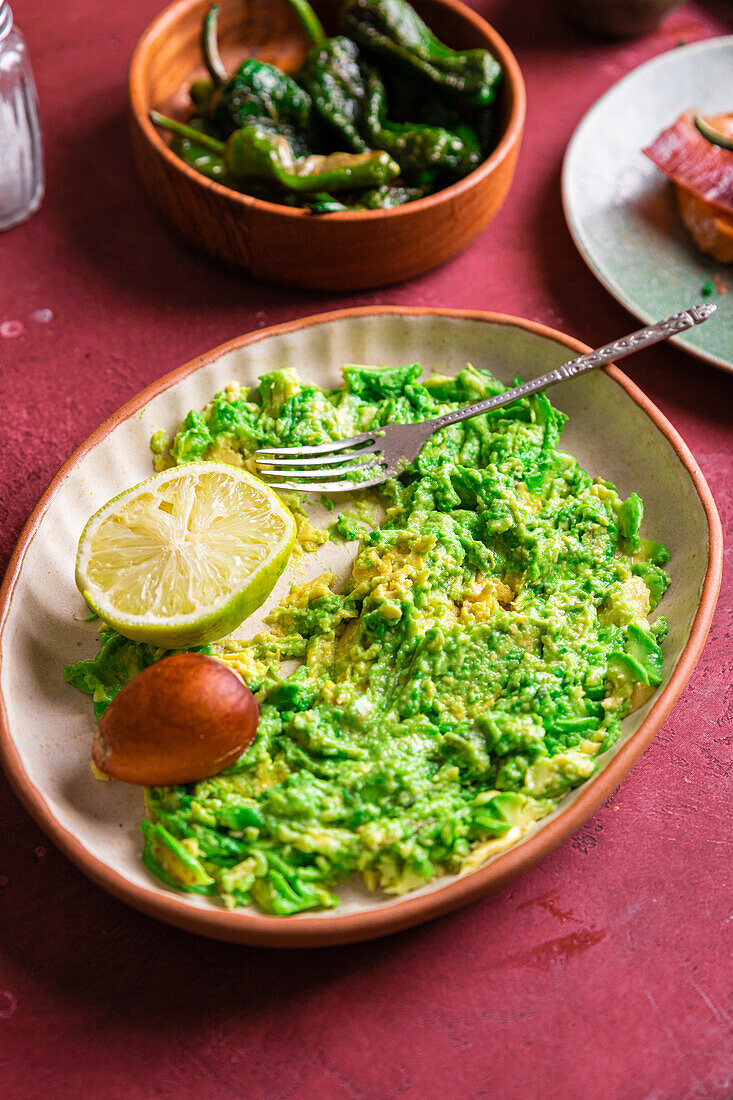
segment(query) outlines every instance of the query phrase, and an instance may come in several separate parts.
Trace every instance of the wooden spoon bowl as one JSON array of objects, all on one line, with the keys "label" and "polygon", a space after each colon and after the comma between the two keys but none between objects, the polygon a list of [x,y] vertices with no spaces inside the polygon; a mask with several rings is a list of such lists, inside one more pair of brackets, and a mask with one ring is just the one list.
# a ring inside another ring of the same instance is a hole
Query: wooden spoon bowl
[{"label": "wooden spoon bowl", "polygon": [[[147,117],[152,108],[184,118],[188,108],[188,88],[203,72],[200,50],[200,27],[211,0],[176,0],[152,22],[135,47],[129,71],[129,96],[133,150],[137,169],[146,191],[164,215],[185,237],[213,256],[245,269],[252,277],[286,285],[345,291],[399,282],[433,268],[464,249],[485,228],[499,210],[510,188],[524,126],[526,106],[524,85],[519,66],[505,42],[489,24],[457,0],[412,0],[414,7],[439,37],[454,48],[488,48],[502,65],[503,77],[497,104],[500,139],[492,154],[467,177],[423,199],[385,211],[352,211],[319,216],[245,195],[205,178],[177,157]],[[292,9],[282,0],[220,0],[219,33],[223,61],[231,69],[248,54],[293,72],[309,47]],[[336,0],[314,0],[313,5],[328,31],[334,31],[339,4]]]}]

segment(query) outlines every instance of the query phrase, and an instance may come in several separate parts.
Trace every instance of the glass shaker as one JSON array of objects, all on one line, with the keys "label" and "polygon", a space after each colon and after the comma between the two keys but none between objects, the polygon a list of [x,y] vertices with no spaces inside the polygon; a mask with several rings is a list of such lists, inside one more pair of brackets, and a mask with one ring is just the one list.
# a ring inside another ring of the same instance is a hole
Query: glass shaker
[{"label": "glass shaker", "polygon": [[0,0],[0,230],[11,228],[33,214],[40,204],[44,190],[43,156],[35,87],[24,39],[13,25],[13,15],[7,0]]}]

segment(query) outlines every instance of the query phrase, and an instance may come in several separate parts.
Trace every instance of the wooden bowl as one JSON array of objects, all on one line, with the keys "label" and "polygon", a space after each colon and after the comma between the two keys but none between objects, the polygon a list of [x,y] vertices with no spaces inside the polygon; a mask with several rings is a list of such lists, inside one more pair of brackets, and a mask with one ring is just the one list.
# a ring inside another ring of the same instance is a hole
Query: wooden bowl
[{"label": "wooden bowl", "polygon": [[[177,157],[147,117],[151,108],[185,116],[190,83],[203,74],[199,42],[201,22],[211,0],[176,0],[153,21],[136,45],[129,70],[129,95],[134,158],[144,188],[163,214],[184,236],[210,254],[247,270],[254,278],[290,285],[325,289],[350,290],[398,282],[431,269],[464,249],[488,224],[501,207],[511,184],[525,120],[526,98],[520,69],[511,51],[492,27],[457,0],[413,0],[415,7],[436,34],[454,48],[488,47],[504,69],[498,108],[501,137],[492,155],[465,178],[430,196],[390,210],[346,212],[319,216],[245,195],[203,177]],[[223,60],[231,67],[248,54],[293,71],[308,48],[298,20],[285,0],[220,0],[219,28]],[[334,30],[339,4],[333,0],[314,0],[314,6],[328,30]]]}]

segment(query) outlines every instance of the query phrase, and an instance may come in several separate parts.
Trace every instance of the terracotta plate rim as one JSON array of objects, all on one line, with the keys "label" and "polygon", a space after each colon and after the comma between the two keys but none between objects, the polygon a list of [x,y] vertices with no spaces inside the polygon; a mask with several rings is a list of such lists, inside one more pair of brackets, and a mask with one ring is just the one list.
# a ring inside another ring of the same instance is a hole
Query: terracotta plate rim
[{"label": "terracotta plate rim", "polygon": [[[669,679],[640,726],[612,760],[583,788],[575,801],[536,834],[469,875],[456,877],[432,893],[414,896],[360,913],[315,919],[306,917],[260,917],[237,911],[193,908],[182,896],[161,894],[132,883],[87,851],[73,833],[58,823],[45,799],[27,775],[11,735],[5,703],[0,694],[0,760],[13,789],[31,816],[72,862],[96,884],[138,910],[183,929],[214,938],[252,945],[290,947],[316,946],[355,942],[395,932],[451,911],[497,889],[543,857],[581,825],[622,780],[661,727],[684,688],[700,656],[711,624],[721,579],[723,543],[722,528],[711,492],[692,453],[665,416],[627,376],[614,365],[604,368],[665,436],[692,480],[706,515],[708,526],[708,563],[698,607],[687,642]],[[176,383],[230,351],[254,344],[264,339],[331,322],[383,315],[414,317],[435,316],[512,326],[555,341],[581,354],[591,349],[574,338],[532,320],[487,311],[426,307],[382,306],[353,308],[314,315],[246,334],[209,350],[146,387],[103,422],[72,454],[55,475],[25,524],[0,589],[0,668],[3,660],[3,632],[25,555],[52,500],[77,463],[115,428]]]}]

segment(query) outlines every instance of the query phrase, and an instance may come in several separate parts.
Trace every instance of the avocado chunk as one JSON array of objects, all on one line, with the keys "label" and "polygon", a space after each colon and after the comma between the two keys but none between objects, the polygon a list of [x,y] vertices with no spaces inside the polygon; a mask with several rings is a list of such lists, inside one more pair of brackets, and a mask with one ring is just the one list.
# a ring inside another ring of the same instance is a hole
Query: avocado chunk
[{"label": "avocado chunk", "polygon": [[210,893],[215,881],[207,872],[199,860],[194,856],[162,825],[143,819],[141,829],[145,838],[145,845],[143,853],[143,863],[149,871],[167,885],[195,893]]}]

